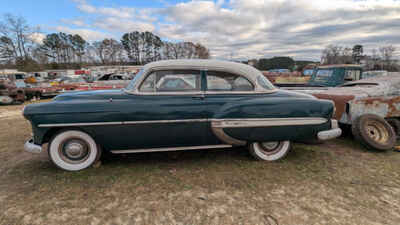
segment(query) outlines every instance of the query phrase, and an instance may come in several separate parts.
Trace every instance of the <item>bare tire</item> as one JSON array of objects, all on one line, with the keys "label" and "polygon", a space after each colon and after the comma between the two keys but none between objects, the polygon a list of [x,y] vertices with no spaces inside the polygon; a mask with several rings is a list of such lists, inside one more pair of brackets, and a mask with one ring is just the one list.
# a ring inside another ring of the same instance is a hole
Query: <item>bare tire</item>
[{"label": "bare tire", "polygon": [[50,143],[49,147],[48,154],[52,162],[58,167],[64,170],[71,171],[77,171],[85,169],[89,167],[99,159],[101,151],[91,136],[81,131],[77,130],[66,130],[59,133],[53,137]]},{"label": "bare tire", "polygon": [[393,148],[396,142],[396,135],[391,125],[382,118],[376,115],[371,114],[367,114],[361,116],[354,121],[352,127],[352,133],[356,140],[357,140],[368,149],[380,150],[384,151],[385,150],[389,150]]},{"label": "bare tire", "polygon": [[269,161],[275,161],[280,159],[286,156],[289,151],[290,151],[291,145],[290,141],[282,141],[278,142],[255,142],[250,144],[249,147],[249,151],[252,156],[256,159],[258,160]]}]

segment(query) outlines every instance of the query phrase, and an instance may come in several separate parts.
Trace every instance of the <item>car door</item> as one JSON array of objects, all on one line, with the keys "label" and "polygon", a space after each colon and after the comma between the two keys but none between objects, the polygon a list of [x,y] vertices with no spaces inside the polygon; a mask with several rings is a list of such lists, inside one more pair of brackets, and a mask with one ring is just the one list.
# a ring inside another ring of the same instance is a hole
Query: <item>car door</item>
[{"label": "car door", "polygon": [[147,75],[138,89],[137,94],[130,94],[124,108],[124,114],[125,120],[123,128],[125,135],[121,137],[121,144],[113,147],[118,150],[131,149],[165,148],[201,146],[205,144],[205,134],[207,126],[207,121],[204,109],[204,102],[203,97],[201,72],[198,70],[159,70]]},{"label": "car door", "polygon": [[[255,96],[256,94],[254,92],[255,86],[244,76],[227,72],[219,71],[214,71],[210,70],[206,72],[205,84],[206,84],[205,98],[204,101],[207,118],[211,121],[212,120],[219,117],[219,112],[230,103],[239,101],[250,96]],[[217,138],[211,128],[211,124],[208,125],[206,136],[206,140],[208,145],[213,145],[222,144],[219,138]],[[233,118],[239,115],[229,115]]]}]

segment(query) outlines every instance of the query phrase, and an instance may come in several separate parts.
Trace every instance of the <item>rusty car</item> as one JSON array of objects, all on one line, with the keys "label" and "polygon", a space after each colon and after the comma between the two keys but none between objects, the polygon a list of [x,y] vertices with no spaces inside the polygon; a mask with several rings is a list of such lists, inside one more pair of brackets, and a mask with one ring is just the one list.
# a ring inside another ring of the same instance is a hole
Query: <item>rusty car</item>
[{"label": "rusty car", "polygon": [[369,149],[384,150],[392,149],[396,143],[396,137],[400,132],[400,75],[386,76],[370,78],[347,83],[340,87],[332,88],[328,90],[313,93],[313,95],[321,99],[328,99],[334,101],[337,109],[334,117],[338,120],[342,127],[349,127],[354,137],[362,144]]},{"label": "rusty car", "polygon": [[23,103],[25,100],[25,92],[23,88],[18,88],[15,84],[15,83],[7,79],[0,79],[0,104],[8,104]]}]

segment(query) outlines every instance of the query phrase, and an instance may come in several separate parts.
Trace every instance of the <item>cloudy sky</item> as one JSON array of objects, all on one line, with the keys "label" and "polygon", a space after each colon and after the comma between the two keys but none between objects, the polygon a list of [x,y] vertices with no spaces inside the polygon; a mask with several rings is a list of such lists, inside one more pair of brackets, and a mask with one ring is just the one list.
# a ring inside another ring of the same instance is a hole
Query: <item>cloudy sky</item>
[{"label": "cloudy sky", "polygon": [[134,31],[150,31],[167,40],[200,42],[209,47],[214,58],[234,58],[238,59],[280,56],[291,56],[297,59],[319,60],[323,48],[328,45],[335,44],[350,46],[361,43],[367,51],[383,45],[393,44],[400,51],[400,0],[215,0],[189,1],[167,0],[56,0],[12,0],[0,8],[0,13],[9,13],[25,17],[31,25],[39,25],[44,33],[57,32],[63,32],[79,34],[89,41],[97,40],[110,37],[119,39],[123,33]]}]

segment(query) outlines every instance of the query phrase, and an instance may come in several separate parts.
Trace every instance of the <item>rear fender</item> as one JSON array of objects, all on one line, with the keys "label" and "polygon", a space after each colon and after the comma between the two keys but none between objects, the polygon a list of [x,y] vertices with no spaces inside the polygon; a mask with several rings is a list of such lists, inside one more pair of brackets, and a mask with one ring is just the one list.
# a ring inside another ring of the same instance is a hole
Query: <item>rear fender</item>
[{"label": "rear fender", "polygon": [[330,129],[330,119],[332,115],[334,107],[332,101],[313,99],[304,99],[298,98],[294,99],[282,98],[262,98],[260,99],[251,99],[228,103],[222,106],[213,116],[211,120],[211,125],[214,135],[220,139],[224,143],[235,145],[244,145],[248,142],[263,141],[303,140],[316,138],[317,132]]}]

